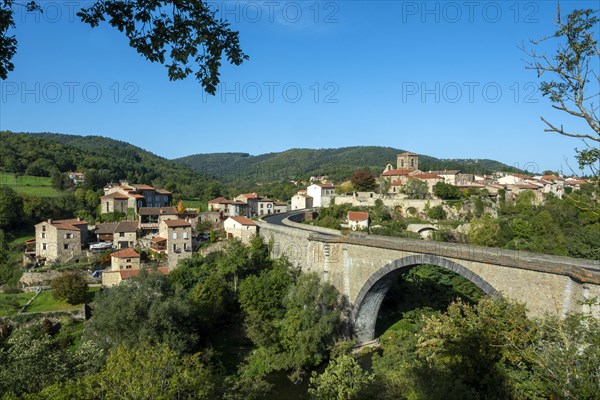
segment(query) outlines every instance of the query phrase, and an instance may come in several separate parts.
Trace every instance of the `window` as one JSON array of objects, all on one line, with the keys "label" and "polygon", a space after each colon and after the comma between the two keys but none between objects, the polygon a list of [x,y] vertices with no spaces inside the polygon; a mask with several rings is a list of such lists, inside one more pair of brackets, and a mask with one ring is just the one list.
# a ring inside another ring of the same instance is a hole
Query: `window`
[{"label": "window", "polygon": [[130,263],[131,261],[131,259],[126,259],[126,263]]},{"label": "window", "polygon": [[264,204],[261,203],[260,206],[261,210],[264,206]]},{"label": "window", "polygon": [[46,237],[46,233],[44,232],[42,232],[41,237],[43,239],[47,238]]},{"label": "window", "polygon": [[411,167],[414,167],[414,159],[411,159]]},{"label": "window", "polygon": [[73,238],[73,234],[71,233],[66,233],[64,237],[66,238],[64,239],[71,239]]},{"label": "window", "polygon": [[188,232],[184,231],[183,234],[183,239],[188,239]]},{"label": "window", "polygon": [[125,235],[125,233],[124,232],[120,232],[119,235],[120,237],[124,237]]},{"label": "window", "polygon": [[177,251],[178,249],[177,245],[175,243],[173,246],[173,251]]},{"label": "window", "polygon": [[132,266],[130,265],[126,265],[126,269],[132,269]]},{"label": "window", "polygon": [[68,250],[69,246],[68,248],[69,245],[68,244],[64,244],[64,249],[67,250]]},{"label": "window", "polygon": [[188,246],[187,248],[187,243],[184,243],[183,249],[186,250],[187,250]]},{"label": "window", "polygon": [[47,244],[46,243],[42,243],[42,250],[47,250]]},{"label": "window", "polygon": [[44,224],[42,227],[42,232],[45,232],[46,231],[46,227]]},{"label": "window", "polygon": [[404,167],[404,160],[401,160],[400,165],[402,167]]},{"label": "window", "polygon": [[172,237],[172,239],[177,239],[177,233],[175,232],[173,232]]}]

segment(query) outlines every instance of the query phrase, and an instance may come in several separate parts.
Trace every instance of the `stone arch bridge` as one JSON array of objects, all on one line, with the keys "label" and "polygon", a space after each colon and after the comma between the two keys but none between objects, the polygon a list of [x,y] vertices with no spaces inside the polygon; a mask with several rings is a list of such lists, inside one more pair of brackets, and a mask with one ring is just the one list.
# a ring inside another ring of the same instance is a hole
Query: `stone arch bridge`
[{"label": "stone arch bridge", "polygon": [[338,231],[298,224],[300,214],[296,212],[268,217],[259,222],[260,235],[267,241],[273,241],[273,257],[285,256],[302,271],[315,272],[324,280],[334,285],[347,300],[352,310],[350,323],[358,342],[363,343],[374,339],[376,321],[380,306],[388,290],[399,276],[413,267],[423,264],[430,264],[451,270],[470,280],[490,296],[503,296],[526,304],[531,316],[540,316],[548,313],[563,316],[569,312],[590,311],[600,318],[600,309],[597,305],[592,309],[581,304],[583,300],[600,296],[600,262],[594,261],[475,246],[369,235],[343,235]]}]

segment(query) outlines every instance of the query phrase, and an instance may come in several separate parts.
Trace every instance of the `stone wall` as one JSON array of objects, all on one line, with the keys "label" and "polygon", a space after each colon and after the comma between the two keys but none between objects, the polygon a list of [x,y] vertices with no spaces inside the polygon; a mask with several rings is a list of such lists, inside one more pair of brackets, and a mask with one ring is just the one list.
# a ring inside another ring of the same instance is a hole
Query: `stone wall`
[{"label": "stone wall", "polygon": [[403,198],[403,195],[382,195],[373,193],[372,197],[368,196],[352,196],[348,195],[330,196],[324,197],[322,201],[324,207],[333,204],[339,205],[342,204],[351,204],[352,206],[363,207],[374,207],[376,200],[381,199],[384,205],[393,210],[399,207],[404,212],[409,208],[414,207],[418,213],[423,213],[428,203],[431,208],[438,205],[443,205],[443,201],[439,199],[421,200],[409,199]]}]

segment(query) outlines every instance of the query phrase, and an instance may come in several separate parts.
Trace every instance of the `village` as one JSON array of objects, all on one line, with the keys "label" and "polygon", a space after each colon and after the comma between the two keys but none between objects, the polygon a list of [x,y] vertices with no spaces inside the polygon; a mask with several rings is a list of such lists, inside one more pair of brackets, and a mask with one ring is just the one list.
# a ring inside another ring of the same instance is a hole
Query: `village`
[{"label": "village", "polygon": [[[136,276],[148,265],[153,265],[159,273],[167,274],[175,268],[180,260],[191,258],[194,252],[211,239],[209,232],[218,232],[223,239],[237,239],[247,244],[259,232],[256,220],[265,216],[301,210],[316,210],[336,204],[347,204],[363,207],[372,207],[379,201],[388,209],[410,208],[419,213],[432,205],[443,204],[443,200],[435,196],[435,187],[439,182],[454,186],[460,190],[477,190],[494,200],[502,190],[504,197],[514,197],[525,191],[531,191],[537,203],[542,203],[545,194],[550,193],[560,198],[566,193],[579,189],[586,181],[576,178],[565,178],[552,175],[531,176],[517,173],[497,173],[491,176],[482,176],[462,172],[458,170],[426,171],[419,170],[419,155],[406,152],[397,155],[396,167],[388,163],[378,178],[379,191],[340,193],[339,187],[320,176],[294,195],[290,204],[253,193],[241,194],[232,199],[218,197],[208,201],[206,212],[173,204],[171,192],[144,184],[134,184],[124,180],[106,185],[98,205],[102,213],[123,216],[114,222],[104,222],[92,225],[78,218],[40,221],[35,227],[35,239],[27,241],[23,261],[24,265],[33,267],[72,263],[91,258],[98,253],[110,251],[110,266],[103,270],[95,271],[95,277],[102,277],[102,286],[109,287]],[[369,212],[349,211],[344,226],[352,230],[368,230],[370,219]],[[415,180],[428,188],[425,198],[412,198],[402,189]],[[82,174],[71,174],[73,179],[82,180]]]}]

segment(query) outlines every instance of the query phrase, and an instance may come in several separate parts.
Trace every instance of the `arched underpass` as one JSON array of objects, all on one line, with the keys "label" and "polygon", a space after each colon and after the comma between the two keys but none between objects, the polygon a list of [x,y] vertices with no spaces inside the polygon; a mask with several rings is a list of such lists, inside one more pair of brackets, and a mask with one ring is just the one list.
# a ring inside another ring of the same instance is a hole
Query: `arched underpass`
[{"label": "arched underpass", "polygon": [[[377,321],[381,306],[390,288],[404,275],[413,268],[425,265],[432,265],[451,272],[463,277],[479,288],[483,293],[496,298],[501,296],[490,284],[461,265],[442,257],[425,257],[416,255],[402,258],[387,264],[371,276],[361,290],[357,299],[356,305],[353,311],[353,319],[354,333],[359,343],[367,342],[376,338]],[[445,289],[440,286],[440,290]]]}]

